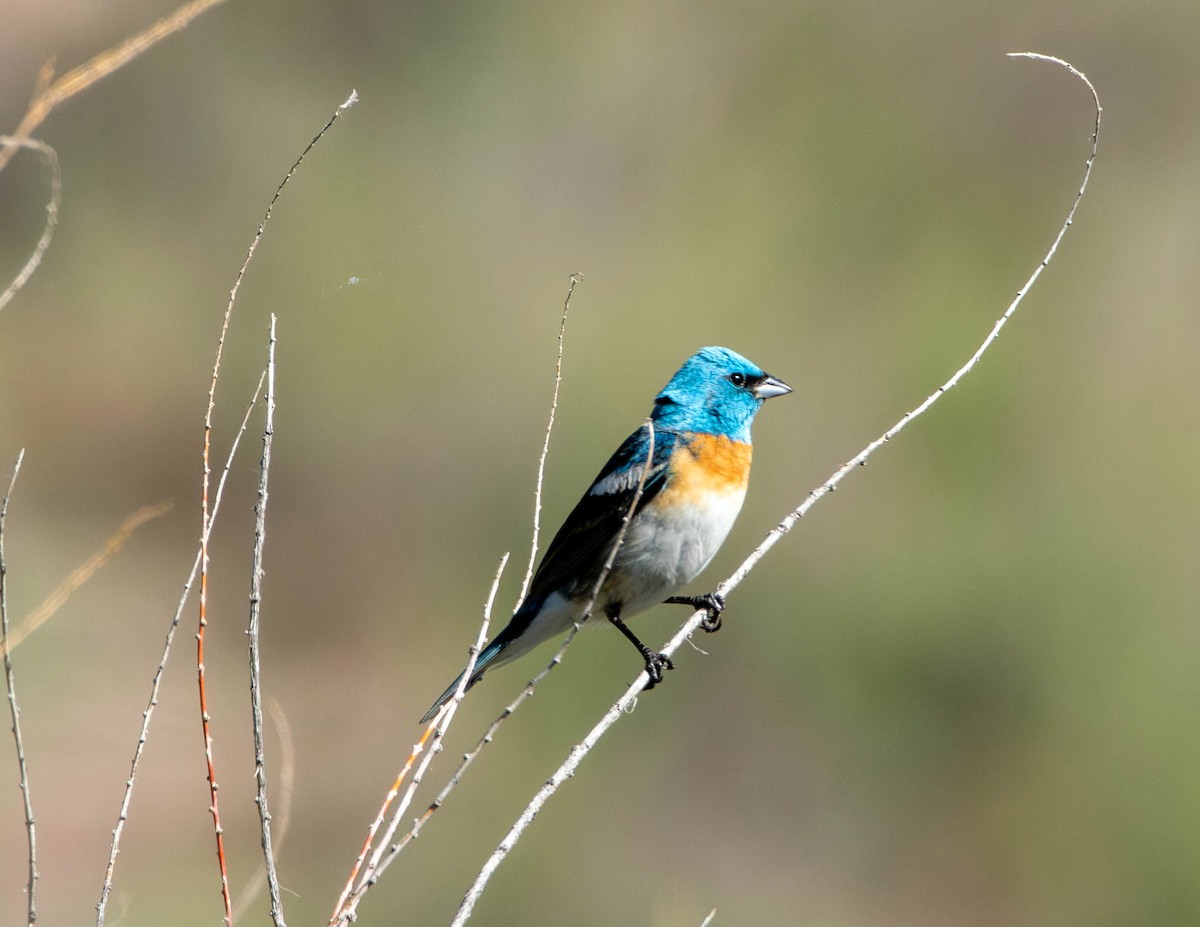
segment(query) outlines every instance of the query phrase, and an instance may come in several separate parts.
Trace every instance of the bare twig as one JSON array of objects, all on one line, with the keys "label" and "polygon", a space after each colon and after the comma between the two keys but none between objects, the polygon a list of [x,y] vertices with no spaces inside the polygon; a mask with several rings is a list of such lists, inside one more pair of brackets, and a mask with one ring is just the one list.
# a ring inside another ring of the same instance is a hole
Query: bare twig
[{"label": "bare twig", "polygon": [[[738,585],[759,561],[820,498],[834,490],[848,473],[864,464],[874,451],[897,435],[908,423],[922,414],[969,372],[995,339],[1056,252],[1059,243],[1070,226],[1087,185],[1097,150],[1101,108],[1095,89],[1083,74],[1066,62],[1050,56],[1026,52],[1015,55],[1055,63],[1065,68],[1084,83],[1093,98],[1095,117],[1090,150],[1081,184],[1065,220],[1047,253],[979,347],[963,366],[922,403],[904,416],[891,428],[841,467],[822,485],[809,493],[804,502],[778,525],[731,576],[717,587],[717,593],[725,596]],[[600,738],[636,700],[648,680],[648,674],[643,671],[579,744],[572,749],[564,762],[532,799],[485,865],[461,904],[452,927],[459,927],[469,918],[474,905],[490,878],[545,802],[574,771]],[[669,657],[699,628],[707,613],[705,609],[698,609],[663,648],[663,653]]]},{"label": "bare twig", "polygon": [[208,710],[204,649],[207,614],[208,545],[211,526],[208,495],[210,471],[209,457],[213,392],[216,386],[220,349],[214,370],[204,434],[201,550],[200,557],[199,625],[196,635],[196,659],[199,701],[206,766],[206,774],[210,796],[210,812],[213,822],[224,912],[225,927],[232,927],[232,905],[218,797],[219,786],[216,777],[210,714]]},{"label": "bare twig", "polygon": [[[29,137],[56,106],[122,67],[162,39],[184,28],[198,16],[223,0],[192,0],[156,22],[146,29],[96,56],[53,81],[53,61],[46,62],[40,70],[33,97],[26,112],[13,135],[20,141]],[[0,172],[4,169],[15,150],[15,145],[0,143]]]},{"label": "bare twig", "polygon": [[57,154],[51,146],[35,139],[0,136],[0,159],[8,156],[7,152],[26,147],[43,155],[50,167],[51,193],[46,209],[47,217],[43,232],[32,253],[18,274],[0,295],[0,311],[27,282],[40,264],[50,244],[56,229],[61,198],[61,171]]},{"label": "bare twig", "polygon": [[381,872],[390,862],[390,857],[404,850],[407,845],[416,838],[429,818],[442,807],[449,794],[458,786],[466,772],[485,746],[491,743],[502,724],[518,710],[522,703],[532,696],[538,684],[555,668],[561,663],[564,654],[579,632],[581,625],[576,624],[568,633],[551,659],[536,675],[531,678],[513,701],[495,718],[475,744],[463,757],[458,767],[442,789],[415,821],[409,831],[388,849],[388,857],[380,866]]},{"label": "bare twig", "polygon": [[203,436],[202,524],[200,568],[200,614],[197,635],[197,669],[199,697],[210,798],[210,810],[213,820],[226,923],[232,926],[232,906],[219,810],[218,793],[212,747],[211,720],[207,707],[207,692],[204,659],[204,640],[207,623],[207,595],[209,515],[208,494],[210,475],[210,450],[213,412],[223,350],[237,296],[243,279],[282,192],[307,155],[341,115],[357,102],[357,93],[352,91],[300,154],[278,186],[257,229],[231,289],[218,341],[210,384]]},{"label": "bare twig", "polygon": [[[357,907],[366,891],[374,884],[395,855],[393,851],[383,858],[405,812],[433,757],[441,751],[441,742],[465,693],[476,659],[486,643],[492,608],[502,575],[509,558],[507,551],[500,561],[484,607],[480,630],[475,644],[469,649],[467,664],[453,696],[439,711],[413,748],[401,773],[397,776],[368,832],[368,836],[330,919],[330,925],[342,925],[353,921],[357,915]],[[392,814],[389,826],[365,869],[360,873],[364,860],[374,841],[375,836],[410,769],[432,733],[433,740],[402,799]]]},{"label": "bare twig", "polygon": [[[172,642],[200,566],[201,553],[198,549],[190,574],[184,584],[182,593],[166,635],[161,657],[153,679],[149,701],[143,713],[143,719],[119,811],[117,822],[112,832],[109,855],[100,899],[97,905],[96,927],[103,927],[108,899],[112,889],[115,866],[121,837],[128,814],[140,759],[147,741],[153,712],[158,703],[158,696]],[[216,489],[209,525],[210,533],[219,511],[225,485],[241,438],[247,429],[250,416],[258,401],[266,376],[264,370],[233,441]]]},{"label": "bare twig", "polygon": [[[519,818],[485,864],[461,903],[450,927],[461,927],[470,917],[475,904],[495,871],[507,855],[544,804],[573,773],[579,763],[590,750],[592,743],[585,742],[573,749],[567,759],[535,795]],[[645,463],[642,468],[634,494],[604,565],[594,584],[591,595],[580,620],[572,630],[572,637],[589,616],[623,543],[626,532],[640,501],[647,479],[653,468],[655,437],[653,422],[648,418],[644,426],[648,429],[648,446]],[[649,675],[644,671],[638,678],[640,692]],[[594,735],[596,741],[604,731],[600,731]]]},{"label": "bare twig", "polygon": [[[419,833],[425,823],[441,806],[486,744],[490,743],[499,728],[532,693],[537,684],[561,661],[563,652],[578,630],[577,626],[571,631],[551,662],[529,682],[519,695],[491,724],[473,748],[464,755],[458,767],[442,789],[398,842],[390,844],[380,860],[376,877],[391,864],[393,857],[403,850]],[[514,611],[519,608],[527,593],[532,577],[538,550],[543,481],[550,440],[555,421],[562,376],[565,327],[574,290],[583,275],[576,273],[570,275],[568,290],[564,299],[560,323],[553,393],[543,445],[539,458],[537,471],[530,557],[526,572]],[[373,841],[375,831],[382,819],[383,811],[370,830],[362,851],[338,904],[338,912],[342,910],[361,865]],[[336,922],[337,913],[331,923]]]},{"label": "bare twig", "polygon": [[[279,742],[280,756],[279,765],[278,801],[279,812],[272,817],[273,848],[276,855],[281,853],[290,827],[291,811],[295,788],[295,746],[286,715],[275,698],[267,698],[267,709]],[[265,887],[267,882],[265,870],[257,870],[242,892],[234,907],[234,919],[239,921]]]},{"label": "bare twig", "polygon": [[170,511],[174,504],[165,501],[155,505],[142,507],[126,517],[113,535],[107,539],[104,546],[73,571],[53,590],[49,596],[20,622],[8,639],[7,648],[14,649],[34,631],[57,612],[74,592],[91,578],[114,554],[118,552],[141,525]]},{"label": "bare twig", "polygon": [[519,609],[528,591],[533,575],[538,553],[542,504],[542,497],[545,466],[555,421],[562,378],[562,369],[565,329],[572,295],[577,284],[582,278],[582,274],[574,273],[569,276],[569,287],[563,303],[558,339],[558,344],[553,391],[546,430],[537,469],[529,561],[514,612]]},{"label": "bare twig", "polygon": [[248,631],[253,734],[255,751],[256,802],[259,812],[266,875],[270,897],[270,914],[277,927],[286,927],[271,837],[271,816],[268,804],[261,689],[260,624],[266,511],[268,499],[268,481],[274,425],[275,396],[274,389],[276,330],[276,317],[272,312],[270,321],[267,374],[266,413],[256,515]]},{"label": "bare twig", "polygon": [[[1085,76],[1070,64],[1058,58],[1029,52],[1013,53],[1009,57],[1025,57],[1054,63],[1063,67],[1084,83],[1094,102],[1094,120],[1090,149],[1081,183],[1066,217],[1046,254],[970,358],[945,382],[919,405],[907,413],[889,429],[843,465],[823,484],[809,493],[808,497],[774,529],[733,574],[718,587],[717,592],[723,595],[738,585],[758,562],[821,497],[834,490],[846,475],[857,468],[865,465],[869,457],[881,446],[890,441],[913,420],[925,412],[970,371],[993,343],[1057,251],[1058,246],[1071,225],[1088,183],[1096,155],[1102,109],[1095,88]],[[704,612],[697,612],[688,623],[694,629]]]},{"label": "bare twig", "polygon": [[19,717],[20,713],[16,697],[14,676],[10,650],[7,646],[9,627],[7,604],[7,572],[4,554],[4,525],[9,503],[25,452],[23,448],[18,454],[8,488],[0,506],[0,638],[4,643],[4,666],[7,698],[9,703],[19,770],[19,785],[23,800],[28,848],[27,915],[28,927],[34,927],[37,917],[36,901],[37,865],[35,820],[33,812],[26,759]]}]

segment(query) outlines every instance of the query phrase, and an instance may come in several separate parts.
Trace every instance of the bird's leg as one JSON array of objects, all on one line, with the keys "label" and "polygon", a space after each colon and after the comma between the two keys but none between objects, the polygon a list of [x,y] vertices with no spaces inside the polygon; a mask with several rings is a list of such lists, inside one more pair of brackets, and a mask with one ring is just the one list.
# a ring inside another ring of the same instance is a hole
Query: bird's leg
[{"label": "bird's leg", "polygon": [[696,596],[673,596],[667,599],[664,604],[683,604],[695,609],[704,609],[706,614],[701,623],[703,630],[709,633],[717,632],[722,626],[721,614],[725,607],[724,597],[718,593],[713,592]]},{"label": "bird's leg", "polygon": [[645,668],[649,678],[645,690],[652,689],[663,680],[663,670],[670,670],[674,668],[673,661],[665,654],[653,651],[638,639],[620,617],[619,610],[613,609],[607,616],[612,624],[636,647],[645,660]]}]

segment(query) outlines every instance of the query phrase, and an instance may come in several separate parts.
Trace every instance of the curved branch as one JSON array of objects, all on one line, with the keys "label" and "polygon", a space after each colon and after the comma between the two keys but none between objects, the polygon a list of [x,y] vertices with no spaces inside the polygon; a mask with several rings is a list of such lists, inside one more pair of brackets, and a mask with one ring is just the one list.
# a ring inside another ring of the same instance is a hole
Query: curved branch
[{"label": "curved branch", "polygon": [[[974,353],[954,374],[919,405],[903,415],[899,421],[842,466],[819,487],[811,491],[802,503],[782,520],[734,572],[716,588],[716,592],[724,596],[738,586],[761,559],[819,499],[835,489],[849,472],[864,465],[873,453],[926,411],[969,372],[994,342],[1049,262],[1073,221],[1076,210],[1086,189],[1097,152],[1099,126],[1102,109],[1095,88],[1081,72],[1063,60],[1038,53],[1022,52],[1011,55],[1050,62],[1062,66],[1085,84],[1093,99],[1095,117],[1090,150],[1081,184],[1067,216],[1047,253]],[[566,759],[532,799],[483,867],[463,900],[451,927],[459,927],[466,922],[492,875],[517,842],[543,805],[574,772],[599,739],[633,704],[649,679],[644,670],[602,717],[581,742],[571,749]],[[670,656],[699,628],[708,612],[699,608],[680,628],[663,649],[664,654]]]}]

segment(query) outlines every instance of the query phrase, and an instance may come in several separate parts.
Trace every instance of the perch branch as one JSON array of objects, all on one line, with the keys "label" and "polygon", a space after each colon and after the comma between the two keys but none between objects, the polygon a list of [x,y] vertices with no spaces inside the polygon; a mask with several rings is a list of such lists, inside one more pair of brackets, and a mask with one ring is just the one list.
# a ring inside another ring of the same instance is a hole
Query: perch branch
[{"label": "perch branch", "polygon": [[[1013,55],[1053,63],[1063,67],[1084,83],[1093,98],[1095,116],[1090,149],[1081,184],[1064,221],[1045,256],[968,361],[922,403],[906,414],[891,428],[843,465],[822,485],[809,493],[807,498],[774,529],[733,574],[718,586],[716,592],[726,597],[762,558],[820,498],[833,491],[848,473],[865,464],[874,451],[892,439],[910,422],[922,414],[969,372],[994,341],[1052,258],[1071,224],[1088,183],[1097,152],[1099,127],[1102,109],[1095,88],[1081,72],[1063,60],[1038,53],[1022,52]],[[643,671],[579,744],[572,749],[564,762],[532,799],[485,865],[461,904],[452,927],[464,924],[495,870],[511,850],[542,806],[573,773],[598,740],[634,703],[648,680],[648,674]],[[661,652],[670,656],[699,628],[708,612],[699,608],[681,627]]]},{"label": "perch branch", "polygon": [[[590,750],[591,744],[576,746],[568,758],[532,799],[517,822],[486,863],[461,903],[451,927],[461,927],[470,917],[475,904],[495,871],[544,804],[574,772],[579,763]],[[609,574],[624,540],[626,532],[640,501],[646,482],[653,466],[655,439],[653,421],[648,418],[644,425],[648,431],[648,444],[646,456],[634,494],[602,569],[595,582],[589,599],[580,619],[560,649],[564,649],[590,614]],[[649,677],[644,671],[639,678],[643,686]],[[597,741],[603,731],[595,734]]]}]

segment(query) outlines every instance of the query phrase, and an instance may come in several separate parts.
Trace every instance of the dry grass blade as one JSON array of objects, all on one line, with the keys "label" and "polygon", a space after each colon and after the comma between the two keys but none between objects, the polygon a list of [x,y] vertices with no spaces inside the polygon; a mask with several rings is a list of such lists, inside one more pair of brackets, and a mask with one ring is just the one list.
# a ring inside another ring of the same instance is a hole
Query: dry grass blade
[{"label": "dry grass blade", "polygon": [[[53,66],[51,62],[44,64],[39,74],[33,98],[14,135],[20,140],[29,137],[56,106],[112,73],[144,52],[160,40],[184,28],[197,17],[224,0],[192,0],[156,22],[149,27],[68,72],[52,82]],[[5,146],[0,149],[0,172],[5,168],[16,148]]]},{"label": "dry grass blade", "polygon": [[84,584],[114,555],[120,550],[138,528],[144,524],[169,512],[174,504],[165,501],[156,505],[142,507],[126,517],[113,535],[107,539],[103,547],[78,567],[38,606],[21,621],[7,641],[7,648],[11,649],[16,647],[50,618],[62,607],[70,596]]}]

